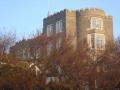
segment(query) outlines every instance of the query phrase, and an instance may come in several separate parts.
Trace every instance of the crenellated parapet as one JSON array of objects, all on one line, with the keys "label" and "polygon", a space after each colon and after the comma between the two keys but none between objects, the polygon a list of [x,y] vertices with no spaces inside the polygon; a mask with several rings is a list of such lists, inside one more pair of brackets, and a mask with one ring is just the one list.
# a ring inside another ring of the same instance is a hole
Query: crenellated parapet
[{"label": "crenellated parapet", "polygon": [[103,10],[96,8],[84,8],[86,9],[82,9],[78,12],[80,12],[80,15],[98,15],[105,16],[105,12]]},{"label": "crenellated parapet", "polygon": [[[75,16],[77,11],[77,14],[78,12],[80,16],[84,16],[88,15],[86,16],[93,15],[106,16],[104,10],[102,10],[98,8],[84,8],[86,9],[74,10],[65,9],[59,12],[52,14],[45,18],[45,19],[49,19],[50,17],[50,19],[56,17],[58,17],[66,15]],[[109,17],[105,17],[108,18],[113,18],[111,16],[107,16]]]},{"label": "crenellated parapet", "polygon": [[56,17],[58,17],[64,15],[64,12],[67,10],[60,10],[62,11],[49,15],[48,17],[44,18],[44,20],[49,19]]},{"label": "crenellated parapet", "polygon": [[76,10],[73,10],[65,9],[63,10],[62,10],[59,12],[49,15],[48,17],[44,18],[44,20],[49,19],[56,17],[65,16],[63,15],[75,16],[76,14]]},{"label": "crenellated parapet", "polygon": [[112,20],[114,18],[111,16],[105,16],[105,19]]}]

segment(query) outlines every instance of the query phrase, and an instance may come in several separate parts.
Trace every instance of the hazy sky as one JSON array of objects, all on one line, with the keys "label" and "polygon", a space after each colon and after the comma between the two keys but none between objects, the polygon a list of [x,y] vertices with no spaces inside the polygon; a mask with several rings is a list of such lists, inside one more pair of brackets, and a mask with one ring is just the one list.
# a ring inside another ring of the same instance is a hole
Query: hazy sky
[{"label": "hazy sky", "polygon": [[43,18],[47,17],[48,11],[52,12],[50,13],[52,14],[61,10],[65,9],[77,9],[86,8],[97,7],[102,9],[108,14],[106,15],[111,15],[113,16],[114,26],[113,30],[114,34],[114,35],[116,38],[119,34],[120,36],[120,0],[0,0],[0,31],[5,29],[12,32],[15,31],[16,31],[17,37],[19,40],[22,36],[26,36],[27,37],[33,33],[35,33],[36,29],[42,29],[43,25]]}]

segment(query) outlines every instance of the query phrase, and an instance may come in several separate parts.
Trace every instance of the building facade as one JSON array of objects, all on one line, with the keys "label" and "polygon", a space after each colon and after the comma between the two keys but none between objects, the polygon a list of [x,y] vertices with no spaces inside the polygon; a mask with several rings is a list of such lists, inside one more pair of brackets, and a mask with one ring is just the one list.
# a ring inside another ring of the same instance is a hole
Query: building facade
[{"label": "building facade", "polygon": [[[81,44],[84,43],[84,41],[87,41],[89,48],[94,49],[94,50],[99,49],[104,50],[106,45],[110,42],[113,42],[113,21],[112,16],[108,16],[103,10],[95,8],[86,8],[88,9],[74,10],[68,10],[66,9],[64,10],[49,16],[43,20],[43,33],[49,37],[54,34],[55,34],[59,33],[64,32],[66,36],[73,36],[74,38],[73,42],[75,46],[83,45]],[[48,51],[50,51],[50,49],[52,46],[53,45],[48,45]]]},{"label": "building facade", "polygon": [[[64,10],[44,18],[43,23],[43,35],[27,40],[24,40],[17,43],[16,44],[15,46],[11,47],[10,52],[14,54],[17,57],[25,59],[35,59],[46,56],[46,55],[50,55],[50,54],[54,47],[55,48],[60,48],[62,40],[64,36],[60,33],[64,33],[65,34],[65,38],[68,37],[69,39],[69,36],[72,37],[72,41],[71,43],[75,48],[80,46],[84,46],[84,42],[87,42],[87,46],[92,50],[94,50],[96,51],[97,49],[104,50],[107,44],[108,44],[111,42],[113,42],[113,23],[112,16],[108,16],[103,10],[95,8],[90,8],[90,9],[72,10],[68,10],[66,9]],[[51,41],[49,41],[48,38],[55,35],[57,35],[57,38],[56,43],[53,44]],[[46,45],[46,42],[47,40],[48,40],[48,41]],[[94,55],[93,56],[94,58]]]}]

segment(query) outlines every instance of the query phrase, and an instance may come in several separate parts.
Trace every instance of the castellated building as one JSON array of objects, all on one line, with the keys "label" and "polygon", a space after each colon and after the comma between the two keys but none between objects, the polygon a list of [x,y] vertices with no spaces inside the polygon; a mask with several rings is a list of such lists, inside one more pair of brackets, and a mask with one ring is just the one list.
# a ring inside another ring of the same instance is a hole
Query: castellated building
[{"label": "castellated building", "polygon": [[[25,59],[36,59],[42,56],[50,55],[50,54],[54,47],[55,49],[60,47],[64,36],[66,37],[65,38],[70,36],[70,40],[72,40],[72,42],[71,44],[74,45],[75,48],[80,46],[84,46],[84,42],[86,42],[88,47],[92,50],[95,51],[104,50],[107,44],[109,44],[109,42],[113,42],[113,23],[112,16],[107,16],[103,10],[94,8],[89,8],[91,9],[72,10],[68,10],[66,9],[64,10],[44,18],[43,23],[43,36],[47,36],[47,40],[53,36],[55,35],[56,42],[53,44],[51,41],[47,42],[47,45],[41,46],[41,42],[38,41],[39,40],[38,37],[26,40],[23,40],[17,43],[16,44],[15,46],[11,47],[10,52],[17,57]],[[66,35],[63,35],[61,34],[63,33]],[[36,39],[37,41],[35,41]],[[71,38],[72,36],[72,39]]]},{"label": "castellated building", "polygon": [[[44,19],[43,24],[43,33],[49,37],[54,34],[60,33],[63,32],[68,36],[69,35],[74,36],[74,45],[79,46],[80,44],[81,46],[84,41],[87,41],[89,48],[96,50],[98,49],[103,50],[104,50],[106,45],[110,42],[113,42],[113,21],[112,16],[107,16],[105,12],[103,10],[95,8],[86,8],[88,9],[74,10],[68,10],[66,9],[64,10],[49,16],[48,17]],[[50,49],[52,46],[53,45],[48,45],[48,51],[50,51]],[[57,45],[59,46],[58,43]]]}]

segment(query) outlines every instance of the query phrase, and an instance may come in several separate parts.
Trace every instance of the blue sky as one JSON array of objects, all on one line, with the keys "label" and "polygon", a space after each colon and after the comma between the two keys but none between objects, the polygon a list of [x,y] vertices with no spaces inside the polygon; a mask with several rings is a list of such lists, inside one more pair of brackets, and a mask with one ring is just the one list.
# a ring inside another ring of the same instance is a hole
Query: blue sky
[{"label": "blue sky", "polygon": [[36,29],[38,29],[42,30],[43,18],[47,17],[48,11],[52,14],[61,10],[65,9],[75,9],[88,8],[95,7],[103,9],[106,13],[108,15],[112,15],[113,17],[114,26],[113,30],[115,38],[119,36],[120,34],[120,0],[0,0],[0,31],[3,30],[14,32],[15,31],[17,35],[17,39],[19,39],[24,36],[27,37],[28,37],[34,33],[35,33]]}]

